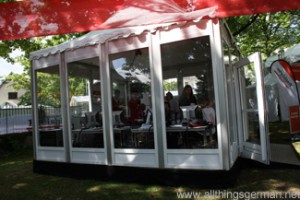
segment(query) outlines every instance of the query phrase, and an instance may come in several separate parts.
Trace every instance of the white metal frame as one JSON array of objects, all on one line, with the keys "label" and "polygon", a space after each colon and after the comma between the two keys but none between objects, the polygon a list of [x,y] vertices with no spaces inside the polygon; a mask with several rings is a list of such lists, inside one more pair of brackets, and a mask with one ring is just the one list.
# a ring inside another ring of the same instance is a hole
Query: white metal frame
[{"label": "white metal frame", "polygon": [[[237,74],[235,74],[233,68],[232,55],[230,49],[236,49],[235,43],[234,40],[226,23],[224,20],[220,20],[221,26],[221,33],[222,39],[224,42],[222,46],[224,48],[222,52],[225,52],[225,48],[228,48],[228,53],[223,55],[224,61],[226,81],[226,96],[227,104],[226,108],[227,112],[228,136],[229,147],[230,163],[230,167],[232,167],[237,159],[239,155],[238,137],[237,122],[236,111],[237,113],[236,106],[236,94],[235,85],[234,85],[237,78]],[[225,56],[228,56],[228,64],[225,63],[226,59]],[[223,45],[226,44],[226,46]]]},{"label": "white metal frame", "polygon": [[[158,156],[156,138],[157,138],[156,123],[154,123],[154,149],[133,149],[125,148],[127,149],[118,148],[114,148],[113,125],[111,120],[107,121],[110,122],[105,125],[109,126],[109,130],[111,142],[111,161],[112,165],[125,166],[150,167],[158,168]],[[107,53],[106,57],[107,61],[105,66],[101,66],[107,70],[106,75],[107,87],[106,91],[108,91],[107,99],[112,99],[111,88],[111,79],[109,69],[108,57],[110,54],[133,50],[141,48],[148,48],[149,54],[149,60],[150,66],[151,76],[152,108],[154,108],[154,95],[153,93],[156,89],[153,83],[153,75],[154,67],[151,61],[151,55],[150,51],[151,47],[151,41],[149,33],[143,33],[143,34],[136,36],[109,41],[108,42],[106,51]],[[106,105],[109,111],[108,119],[112,119],[112,114],[111,112],[112,108],[112,104],[111,100],[108,100]],[[154,110],[153,120],[157,122],[156,117]]]},{"label": "white metal frame", "polygon": [[[218,20],[213,21],[211,20],[203,20],[198,24],[191,24],[183,27],[179,27],[166,31],[159,31],[160,37],[159,43],[163,44],[205,36],[209,36],[210,40],[212,60],[214,85],[217,119],[217,125],[218,149],[167,149],[166,134],[164,134],[163,141],[163,152],[164,168],[208,169],[210,170],[223,169],[229,169],[227,161],[229,157],[227,147],[228,146],[227,137],[226,111],[226,107],[224,103],[225,93],[224,83],[225,79],[223,57],[221,43],[220,29]],[[161,63],[155,67],[161,71],[162,71]],[[162,83],[159,87],[158,91],[163,92]],[[157,106],[160,107],[164,107],[162,100]],[[163,80],[162,74],[158,81],[161,84]],[[161,133],[166,133],[165,129],[162,125]],[[154,60],[161,60],[160,55]],[[162,119],[163,124],[165,124],[165,119]],[[222,99],[222,102],[219,100]]]},{"label": "white metal frame", "polygon": [[[68,128],[69,145],[70,153],[69,152],[70,158],[70,163],[77,163],[100,164],[107,164],[107,157],[106,140],[106,136],[107,135],[103,134],[104,148],[89,148],[87,147],[83,148],[73,147],[71,138],[72,138],[71,118],[68,104],[65,106],[67,119],[66,123]],[[70,99],[68,89],[69,88],[68,81],[68,69],[67,64],[71,62],[78,61],[85,59],[92,58],[99,58],[100,53],[100,49],[98,45],[94,45],[88,47],[77,49],[70,51],[65,52],[65,73],[64,71],[65,76],[63,78],[67,92],[66,93],[66,99]],[[102,72],[102,68],[99,62],[99,69],[100,75],[99,80],[101,80],[101,89],[103,92]],[[104,107],[102,104],[102,109]]]},{"label": "white metal frame", "polygon": [[[198,169],[213,170],[226,170],[230,169],[228,128],[227,111],[226,81],[223,57],[220,27],[219,21],[209,19],[196,23],[189,22],[183,26],[172,26],[167,30],[158,30],[155,32],[146,32],[140,35],[108,41],[106,43],[77,49],[56,54],[57,59],[50,59],[53,55],[37,60],[33,60],[33,80],[36,81],[35,70],[38,66],[47,67],[53,64],[48,62],[55,61],[60,61],[60,63],[53,63],[60,66],[62,92],[66,94],[62,96],[62,108],[65,117],[63,118],[64,134],[68,134],[65,139],[65,144],[63,148],[39,147],[35,141],[37,160],[44,160],[77,163],[100,164],[126,166],[164,168]],[[167,149],[166,135],[164,114],[163,91],[163,80],[161,58],[160,45],[163,44],[205,36],[209,36],[210,40],[212,58],[214,91],[216,105],[218,149]],[[145,47],[149,49],[149,56],[151,76],[151,85],[154,128],[153,126],[154,133],[155,149],[115,149],[113,143],[114,138],[113,136],[111,92],[111,80],[109,68],[109,54],[132,50]],[[106,95],[102,95],[102,99],[104,148],[73,148],[71,142],[71,130],[70,117],[67,99],[69,99],[68,91],[67,63],[78,60],[90,58],[91,57],[99,57],[101,88],[102,91],[106,91]],[[36,98],[36,85],[32,88]],[[34,107],[36,107],[36,99],[33,99]],[[37,130],[34,137],[38,138]],[[51,159],[56,156],[61,159]],[[37,124],[37,119],[35,118],[35,124]],[[35,109],[35,114],[37,117],[37,112]]]},{"label": "white metal frame", "polygon": [[[245,123],[244,115],[240,112],[237,112],[238,116],[239,143],[241,156],[247,158],[252,159],[269,165],[270,157],[270,151],[268,134],[267,111],[266,107],[266,103],[263,78],[262,65],[260,53],[254,53],[246,59],[244,59],[234,64],[235,68],[235,73],[238,74],[238,69],[243,67],[251,63],[254,63],[254,67],[256,78],[256,85],[258,109],[257,110],[259,118],[260,143],[259,144],[252,143],[245,141],[245,134],[247,130],[247,126]],[[242,110],[243,106],[241,103],[243,97],[244,96],[240,94],[244,91],[240,91],[240,78],[236,81],[237,97],[237,101],[236,99],[238,110]]]},{"label": "white metal frame", "polygon": [[[40,138],[38,130],[38,111],[37,109],[33,109],[33,126],[34,141],[35,159],[37,160],[50,161],[63,162],[67,162],[68,160],[66,153],[65,146],[63,147],[48,147],[40,146],[39,143],[39,138]],[[33,105],[33,108],[37,108],[38,107],[37,96],[36,97],[37,91],[37,75],[36,77],[37,70],[45,68],[52,66],[57,66],[59,67],[60,77],[61,75],[61,59],[59,54],[55,54],[57,55],[50,55],[46,58],[41,58],[38,60],[33,60],[32,63],[32,74],[31,72],[32,77],[33,85],[32,83],[33,88],[32,89],[33,97],[32,101]],[[63,130],[63,136],[65,142],[65,134]],[[61,95],[61,101],[63,100]],[[60,84],[62,84],[61,82],[60,80]]]}]

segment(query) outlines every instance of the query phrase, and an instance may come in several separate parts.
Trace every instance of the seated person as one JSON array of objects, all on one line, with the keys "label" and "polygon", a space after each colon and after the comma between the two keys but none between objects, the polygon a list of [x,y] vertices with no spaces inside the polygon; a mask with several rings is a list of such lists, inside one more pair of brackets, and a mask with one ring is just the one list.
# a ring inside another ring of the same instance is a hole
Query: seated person
[{"label": "seated person", "polygon": [[151,111],[148,107],[148,109],[146,109],[146,105],[143,103],[141,103],[140,106],[140,110],[143,121],[143,123],[146,123],[148,114],[148,112],[152,112]]},{"label": "seated person", "polygon": [[192,87],[190,85],[186,85],[183,90],[179,99],[179,106],[185,106],[196,105],[197,103],[197,101],[193,93]]},{"label": "seated person", "polygon": [[169,126],[171,123],[171,119],[172,121],[171,116],[171,114],[170,105],[168,101],[165,101],[164,104],[165,114],[165,118],[166,126]]},{"label": "seated person", "polygon": [[121,111],[121,113],[119,115],[119,119],[117,120],[118,126],[120,126],[124,123],[125,119],[125,115],[124,117],[125,112],[123,112],[123,110],[124,106],[120,97],[120,92],[121,94],[120,90],[116,89],[114,92],[114,96],[112,98],[112,109],[114,114],[115,112],[113,111]]},{"label": "seated person", "polygon": [[209,124],[213,126],[215,126],[216,122],[216,116],[215,111],[211,104],[210,100],[206,98],[207,99],[203,99],[201,102],[202,111],[203,119],[204,120]]},{"label": "seated person", "polygon": [[95,121],[96,119],[97,125],[98,127],[102,127],[102,116],[100,112],[97,112],[95,116]]},{"label": "seated person", "polygon": [[211,135],[210,135],[212,140],[212,134],[215,134],[216,132],[216,127],[215,129],[216,121],[216,116],[215,111],[210,100],[208,99],[203,99],[201,102],[202,111],[203,119],[210,127]]},{"label": "seated person", "polygon": [[[178,118],[179,120],[180,116],[180,111],[178,103],[179,102],[175,100],[172,93],[171,92],[167,92],[165,98],[165,107],[168,106],[169,108],[169,116],[168,116],[171,121],[171,123],[175,124]],[[166,105],[167,104],[169,105]]]},{"label": "seated person", "polygon": [[[197,103],[197,101],[193,93],[192,87],[190,85],[186,85],[183,90],[180,97],[179,98],[179,104],[180,108],[182,106],[187,106],[196,105]],[[181,110],[181,115],[180,119],[183,120],[184,120],[184,114]],[[187,122],[182,122],[185,123]]]},{"label": "seated person", "polygon": [[114,95],[112,99],[112,109],[113,111],[122,110],[123,105],[122,105],[120,97],[120,90],[116,89],[114,93]]},{"label": "seated person", "polygon": [[136,93],[132,93],[131,98],[128,103],[128,106],[130,110],[130,121],[131,125],[135,125],[138,119],[139,120],[143,120],[143,109],[142,111],[143,106],[141,106],[140,96]]}]

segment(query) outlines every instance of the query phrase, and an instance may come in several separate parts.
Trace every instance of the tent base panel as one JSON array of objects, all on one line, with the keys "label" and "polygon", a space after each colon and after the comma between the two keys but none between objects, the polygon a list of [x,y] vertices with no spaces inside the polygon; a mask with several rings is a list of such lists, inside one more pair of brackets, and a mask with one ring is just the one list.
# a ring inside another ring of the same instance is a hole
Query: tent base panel
[{"label": "tent base panel", "polygon": [[230,188],[234,186],[242,169],[249,169],[253,168],[258,169],[276,169],[297,168],[298,166],[273,162],[267,165],[243,158],[239,158],[234,165],[229,171],[223,170],[198,170],[176,169],[161,169],[134,167],[114,166],[70,163],[54,162],[33,160],[33,170],[35,173],[79,179],[87,179],[103,181],[114,181],[127,183],[148,184],[175,186],[183,186],[214,189],[221,188]]},{"label": "tent base panel", "polygon": [[197,170],[175,169],[142,168],[140,167],[110,166],[104,165],[82,164],[43,161],[33,160],[33,170],[35,173],[79,179],[89,179],[103,181],[114,181],[127,183],[164,185],[171,186],[180,186],[185,185],[189,187],[195,186],[203,188],[228,188],[234,186],[239,172],[237,165],[235,165],[230,171],[220,170]]}]

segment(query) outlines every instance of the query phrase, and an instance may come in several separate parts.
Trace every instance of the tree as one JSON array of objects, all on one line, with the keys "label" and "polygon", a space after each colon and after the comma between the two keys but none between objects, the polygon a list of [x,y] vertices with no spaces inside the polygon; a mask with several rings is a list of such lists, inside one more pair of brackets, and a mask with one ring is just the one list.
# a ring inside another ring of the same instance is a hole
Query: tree
[{"label": "tree", "polygon": [[259,52],[263,53],[265,57],[269,57],[275,50],[281,49],[292,46],[292,45],[300,42],[300,31],[299,26],[300,14],[300,10],[293,11],[288,11],[272,13],[268,13],[250,16],[241,16],[229,18],[226,19],[229,27],[232,32],[235,39],[241,51],[244,56],[248,56],[255,52]]},{"label": "tree", "polygon": [[173,91],[177,90],[177,81],[173,80],[172,81],[166,80],[164,80],[163,83],[163,89],[166,91]]},{"label": "tree", "polygon": [[197,92],[196,96],[198,100],[202,100],[208,97],[209,95],[209,90],[212,91],[213,89],[214,88],[210,88],[208,83],[207,76],[206,74],[200,74],[202,75],[197,76],[198,82],[195,84],[197,85],[196,90],[196,94]]},{"label": "tree", "polygon": [[[82,35],[82,33],[77,34],[72,34],[53,36],[42,37],[26,39],[7,41],[0,41],[0,56],[5,59],[9,62],[13,64],[13,63],[17,62],[24,66],[24,70],[22,74],[13,74],[5,78],[12,80],[11,88],[12,86],[15,90],[24,89],[27,91],[20,99],[20,105],[31,105],[31,91],[30,68],[30,59],[29,61],[30,52],[49,47],[54,46],[69,40],[73,39]],[[10,57],[12,52],[17,49],[23,52],[23,55],[14,58]],[[43,83],[49,83],[51,76],[45,76]],[[41,88],[46,88],[46,86],[41,85]],[[72,90],[71,93],[77,93]],[[77,87],[72,87],[75,88]]]}]

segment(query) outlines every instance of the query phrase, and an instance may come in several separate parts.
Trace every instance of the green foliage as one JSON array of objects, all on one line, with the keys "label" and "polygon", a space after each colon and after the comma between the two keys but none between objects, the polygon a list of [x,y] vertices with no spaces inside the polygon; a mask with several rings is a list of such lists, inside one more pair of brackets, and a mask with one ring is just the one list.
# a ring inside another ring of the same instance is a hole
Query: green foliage
[{"label": "green foliage", "polygon": [[39,124],[43,124],[45,122],[46,116],[46,111],[44,106],[42,105],[40,105],[38,109],[39,123]]},{"label": "green foliage", "polygon": [[[32,147],[32,143],[31,142],[32,138],[31,137],[31,133],[23,133],[21,134],[12,134],[0,135],[0,155],[6,153],[15,151],[16,152],[20,151],[25,150]],[[31,141],[29,142],[28,143],[28,138]]]},{"label": "green foliage", "polygon": [[61,105],[60,102],[60,80],[58,74],[52,74],[42,73],[38,73],[37,77],[38,87],[37,96],[38,100],[38,104],[46,105],[55,107],[59,107]]},{"label": "green foliage", "polygon": [[[8,79],[12,81],[11,85],[15,90],[24,89],[27,91],[20,99],[20,105],[31,105],[31,87],[30,72],[31,74],[30,66],[30,62],[29,58],[30,56],[30,52],[49,47],[62,43],[68,40],[73,39],[82,35],[82,32],[77,34],[70,34],[54,36],[42,37],[26,39],[19,40],[1,41],[0,44],[0,56],[12,64],[16,63],[20,63],[23,67],[24,65],[24,70],[22,74],[13,74],[6,77]],[[53,80],[51,76],[45,76],[41,78],[39,87],[46,91],[50,91],[59,90],[59,85]],[[59,105],[58,101],[57,96],[48,96],[50,95],[42,97],[47,103],[54,99],[54,105]],[[24,54],[13,59],[11,53],[16,50],[20,50]],[[52,87],[50,83],[55,83]],[[46,87],[50,86],[50,88]]]},{"label": "green foliage", "polygon": [[20,105],[31,105],[31,92],[30,94],[31,88],[30,69],[30,64],[29,59],[23,56],[19,56],[14,60],[24,66],[24,70],[23,73],[19,74],[12,74],[6,77],[6,79],[12,80],[11,81],[10,87],[12,87],[17,91],[21,89],[25,89],[27,91],[20,99]]},{"label": "green foliage", "polygon": [[295,11],[289,11],[272,13],[268,13],[262,14],[255,16],[241,16],[229,18],[226,19],[227,22],[243,55],[247,56],[255,52],[259,52],[263,53],[266,57],[270,56],[276,49],[288,47],[300,42],[300,31],[298,23],[300,19],[300,9]]},{"label": "green foliage", "polygon": [[31,105],[32,100],[31,95],[31,84],[30,80],[31,80],[29,75],[23,72],[22,74],[13,74],[8,76],[7,79],[9,79],[13,82],[10,85],[10,87],[12,87],[17,91],[20,89],[25,89],[27,92],[23,95],[21,96],[19,105]]},{"label": "green foliage", "polygon": [[163,83],[163,87],[165,91],[173,91],[177,90],[177,82],[175,81],[168,81],[164,80]]},{"label": "green foliage", "polygon": [[70,97],[75,96],[83,96],[87,95],[86,92],[87,94],[86,81],[88,81],[84,78],[74,77],[73,78],[69,78],[69,87],[70,93],[69,95]]},{"label": "green foliage", "polygon": [[208,97],[209,95],[209,88],[210,90],[208,83],[207,76],[203,74],[199,76],[197,76],[198,80],[199,81],[195,84],[197,85],[196,90],[196,94],[197,92],[196,96],[199,102],[200,99],[200,101]]},{"label": "green foliage", "polygon": [[0,0],[0,3],[11,2],[15,2],[17,0]]}]

